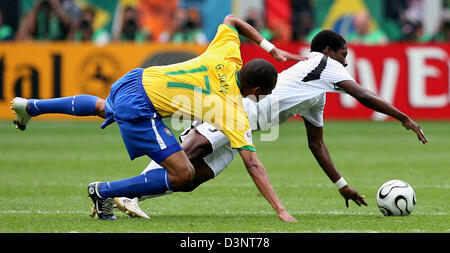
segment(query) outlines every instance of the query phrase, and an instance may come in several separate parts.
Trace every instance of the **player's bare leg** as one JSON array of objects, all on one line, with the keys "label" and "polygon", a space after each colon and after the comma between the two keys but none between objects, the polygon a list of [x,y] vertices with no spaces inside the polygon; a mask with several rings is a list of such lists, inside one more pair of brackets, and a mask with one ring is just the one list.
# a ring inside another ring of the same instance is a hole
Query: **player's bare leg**
[{"label": "player's bare leg", "polygon": [[195,176],[192,181],[187,184],[185,184],[177,189],[177,190],[173,192],[191,192],[199,186],[205,182],[210,180],[214,178],[214,173],[212,169],[201,159],[200,160],[194,161],[193,164],[195,168]]},{"label": "player's bare leg", "polygon": [[175,191],[181,187],[185,184],[191,182],[195,175],[195,170],[193,165],[189,160],[185,152],[183,151],[178,151],[168,157],[159,164],[168,171],[168,177],[172,186],[174,191]]},{"label": "player's bare leg", "polygon": [[[208,140],[196,130],[190,130],[182,142],[182,147],[195,169],[195,174],[193,179],[184,183],[177,187],[172,191],[164,193],[163,195],[171,194],[173,192],[191,192],[203,183],[215,177],[213,170],[206,164],[203,158],[212,152],[212,146]],[[142,196],[140,197],[131,198],[123,197],[118,197],[114,198],[116,208],[133,218],[137,217],[140,218],[149,219],[149,217],[139,206],[138,202],[153,197],[151,196]],[[143,174],[152,169],[157,169],[162,168],[160,165],[153,161],[144,169]]]},{"label": "player's bare leg", "polygon": [[[167,194],[180,187],[193,179],[195,171],[193,166],[182,149],[181,150],[170,155],[162,161],[160,167],[147,171],[137,176],[120,180],[105,182],[98,182],[92,183],[93,187],[88,188],[90,196],[95,204],[111,199],[111,203],[112,207],[116,207],[120,210],[125,212],[132,217],[136,216],[144,218],[149,218],[146,214],[142,212],[136,202],[133,202],[133,198],[143,196],[155,197]],[[114,199],[121,196],[128,197],[129,200],[119,199]],[[111,205],[108,203],[108,207]],[[101,209],[99,213],[103,211]]]},{"label": "player's bare leg", "polygon": [[191,162],[197,160],[201,159],[210,154],[214,151],[211,144],[207,138],[194,129],[191,129],[187,134],[183,140],[184,141],[180,144]]},{"label": "player's bare leg", "polygon": [[[160,163],[160,166],[168,170],[169,174],[169,178],[173,188],[173,192],[183,191],[181,192],[191,191],[203,183],[213,178],[214,177],[214,173],[204,161],[203,158],[212,152],[212,146],[208,140],[196,130],[191,130],[183,141],[181,145],[183,149],[183,152],[180,151],[170,156]],[[185,163],[189,163],[191,167],[183,167]],[[176,166],[172,161],[179,162]],[[174,160],[172,160],[172,156],[174,156]]]},{"label": "player's bare leg", "polygon": [[194,129],[189,132],[183,140],[182,145],[181,145],[187,156],[193,165],[195,169],[195,174],[192,180],[174,190],[174,192],[178,191],[185,192],[189,192],[193,190],[203,183],[213,178],[214,178],[214,173],[204,161],[203,158],[212,153],[213,149],[211,144],[208,139],[198,132],[198,131]]},{"label": "player's bare leg", "polygon": [[[195,169],[195,175],[192,181],[189,183],[184,184],[173,191],[175,192],[191,192],[203,183],[213,178],[214,178],[214,173],[210,167],[202,160],[199,160],[193,163]],[[151,219],[140,207],[138,202],[154,196],[142,196],[141,198],[137,197],[134,198],[120,197],[113,198],[115,203],[114,207],[125,213],[132,218],[138,218]],[[162,168],[154,162],[153,168],[148,168],[151,169]],[[171,194],[173,192],[167,192],[163,195]],[[143,174],[144,173],[148,170],[144,170]],[[157,197],[162,196],[161,194]]]}]

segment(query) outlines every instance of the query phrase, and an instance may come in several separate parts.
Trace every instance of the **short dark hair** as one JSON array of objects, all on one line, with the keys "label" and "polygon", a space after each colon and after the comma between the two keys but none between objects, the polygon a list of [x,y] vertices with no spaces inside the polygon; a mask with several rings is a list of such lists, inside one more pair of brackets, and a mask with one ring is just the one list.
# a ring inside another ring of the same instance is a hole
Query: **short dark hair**
[{"label": "short dark hair", "polygon": [[273,88],[273,84],[276,83],[277,78],[278,74],[274,66],[268,61],[261,58],[257,58],[250,61],[244,65],[241,71],[246,82],[252,87],[259,87],[264,90],[271,88]]},{"label": "short dark hair", "polygon": [[329,46],[332,50],[336,52],[339,49],[345,47],[346,43],[345,39],[340,35],[337,33],[331,30],[322,30],[312,39],[311,46],[311,51],[314,52],[318,52],[322,53],[325,48]]}]

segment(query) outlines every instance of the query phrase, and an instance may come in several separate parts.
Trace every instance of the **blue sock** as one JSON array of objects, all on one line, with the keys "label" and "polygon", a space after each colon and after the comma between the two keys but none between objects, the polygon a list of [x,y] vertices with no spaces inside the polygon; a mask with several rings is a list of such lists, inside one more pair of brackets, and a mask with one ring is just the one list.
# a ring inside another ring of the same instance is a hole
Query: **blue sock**
[{"label": "blue sock", "polygon": [[159,195],[167,192],[172,190],[171,184],[168,178],[168,174],[166,169],[153,169],[143,174],[130,178],[116,181],[106,182],[101,183],[99,187],[99,195],[104,198],[123,197],[133,198],[134,197],[139,197],[143,195]]},{"label": "blue sock", "polygon": [[95,105],[98,97],[90,95],[78,95],[74,96],[50,99],[29,99],[29,107],[27,111],[30,116],[36,116],[47,113],[59,113],[72,115],[79,116],[95,116]]}]

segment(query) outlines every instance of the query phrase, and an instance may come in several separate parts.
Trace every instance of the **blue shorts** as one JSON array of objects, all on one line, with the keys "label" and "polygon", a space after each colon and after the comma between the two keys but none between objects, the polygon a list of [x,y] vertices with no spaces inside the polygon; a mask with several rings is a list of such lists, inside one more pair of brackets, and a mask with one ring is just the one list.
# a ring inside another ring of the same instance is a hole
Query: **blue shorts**
[{"label": "blue shorts", "polygon": [[143,68],[138,68],[129,72],[112,84],[110,93],[105,102],[105,111],[106,117],[105,121],[100,128],[104,128],[113,122],[117,122],[125,145],[131,160],[144,155],[148,156],[156,162],[159,163],[172,154],[182,149],[170,128],[163,123],[162,118],[157,112],[146,93],[142,84],[142,78]]}]

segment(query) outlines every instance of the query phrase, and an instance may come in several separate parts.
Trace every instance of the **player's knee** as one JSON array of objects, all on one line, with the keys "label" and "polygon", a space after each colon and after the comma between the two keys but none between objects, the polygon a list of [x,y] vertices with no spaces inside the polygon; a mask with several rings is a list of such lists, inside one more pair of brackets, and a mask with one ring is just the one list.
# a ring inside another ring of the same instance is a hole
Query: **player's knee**
[{"label": "player's knee", "polygon": [[174,186],[179,187],[183,187],[181,186],[187,185],[191,183],[195,175],[195,170],[191,163],[188,166],[187,164],[184,168],[180,168],[177,172],[176,175],[173,176],[173,182],[171,182]]},{"label": "player's knee", "polygon": [[189,133],[188,138],[182,144],[183,149],[187,156],[189,160],[193,161],[195,160],[202,159],[213,151],[211,143],[202,135],[196,131],[192,131],[192,133]]}]

